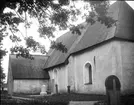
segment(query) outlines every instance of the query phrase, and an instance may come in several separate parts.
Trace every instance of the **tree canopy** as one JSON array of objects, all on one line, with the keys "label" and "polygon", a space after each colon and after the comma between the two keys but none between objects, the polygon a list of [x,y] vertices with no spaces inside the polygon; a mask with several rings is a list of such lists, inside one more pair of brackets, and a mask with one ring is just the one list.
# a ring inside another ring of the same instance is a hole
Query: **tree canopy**
[{"label": "tree canopy", "polygon": [[[3,72],[2,63],[2,59],[3,57],[6,53],[6,51],[2,49],[2,45],[1,41],[3,40],[3,36],[1,35],[0,36],[0,77],[1,77],[0,81],[0,85],[2,85],[4,81],[3,81],[5,78],[5,74]],[[1,34],[1,30],[0,33]]]},{"label": "tree canopy", "polygon": [[[4,36],[9,35],[6,30],[9,30],[12,34],[10,35],[10,39],[15,43],[19,43],[21,40],[20,36],[16,33],[20,31],[17,26],[21,23],[25,23],[25,27],[27,30],[30,26],[30,23],[27,18],[28,16],[32,18],[36,18],[37,19],[39,23],[39,27],[38,32],[40,33],[40,37],[45,38],[47,38],[46,37],[50,39],[54,37],[54,36],[53,32],[57,30],[56,26],[60,30],[66,30],[68,27],[72,32],[81,35],[80,28],[84,28],[80,25],[76,26],[71,22],[75,22],[79,16],[83,11],[79,10],[81,9],[76,8],[75,3],[79,2],[76,0],[1,0],[0,7],[0,29],[2,34],[0,35]],[[79,1],[80,2],[82,2],[86,4],[82,6],[88,12],[85,14],[83,14],[83,18],[84,18],[86,22],[92,25],[93,24],[97,21],[101,22],[101,23],[106,25],[108,28],[112,26],[116,21],[107,15],[107,10],[109,7],[109,1],[104,0],[98,1],[84,0]],[[45,50],[44,46],[42,45],[38,42],[34,40],[32,36],[25,36],[24,41],[25,39],[27,47],[21,46],[16,46],[10,50],[12,53],[16,53],[18,56],[27,57],[25,58],[31,57],[29,51],[31,50],[35,51],[40,48],[42,53],[47,53]],[[63,52],[67,52],[67,50],[64,45],[60,42],[61,43],[57,43],[51,40],[51,48],[55,48]],[[14,11],[12,12],[3,12],[5,8],[9,8]]]}]

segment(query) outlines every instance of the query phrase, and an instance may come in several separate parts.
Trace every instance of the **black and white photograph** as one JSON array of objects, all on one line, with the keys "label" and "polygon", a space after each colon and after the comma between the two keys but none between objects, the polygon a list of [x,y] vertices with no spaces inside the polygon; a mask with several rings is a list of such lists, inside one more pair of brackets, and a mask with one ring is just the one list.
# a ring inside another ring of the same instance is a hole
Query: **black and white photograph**
[{"label": "black and white photograph", "polygon": [[44,0],[0,0],[0,73],[1,77],[0,86],[0,92],[1,96],[0,105],[134,105],[134,1],[120,0]]}]

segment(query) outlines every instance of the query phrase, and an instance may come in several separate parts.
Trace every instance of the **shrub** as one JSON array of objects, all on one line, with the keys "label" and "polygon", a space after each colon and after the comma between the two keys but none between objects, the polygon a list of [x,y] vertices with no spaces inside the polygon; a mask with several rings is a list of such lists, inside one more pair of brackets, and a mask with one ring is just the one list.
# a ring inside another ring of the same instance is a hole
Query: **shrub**
[{"label": "shrub", "polygon": [[2,99],[1,101],[1,105],[68,105],[68,102],[51,102],[40,100],[25,100],[11,99]]}]

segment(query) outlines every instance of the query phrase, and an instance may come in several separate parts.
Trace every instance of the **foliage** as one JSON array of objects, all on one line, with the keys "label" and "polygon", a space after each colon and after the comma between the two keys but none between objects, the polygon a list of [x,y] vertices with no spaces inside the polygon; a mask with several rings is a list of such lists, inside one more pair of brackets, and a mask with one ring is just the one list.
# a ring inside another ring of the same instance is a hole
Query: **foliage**
[{"label": "foliage", "polygon": [[52,49],[56,48],[55,49],[60,51],[64,53],[68,52],[67,51],[67,49],[65,45],[63,44],[61,43],[63,42],[57,42],[57,43],[53,41],[52,40],[51,47]]},{"label": "foliage", "polygon": [[82,24],[75,26],[74,24],[71,28],[70,26],[70,32],[71,30],[73,34],[76,34],[81,35],[81,30],[79,29],[84,29],[85,28],[84,25],[80,25]]},{"label": "foliage", "polygon": [[3,105],[68,105],[68,102],[49,102],[45,101],[33,100],[23,100],[15,99],[17,100],[13,99],[8,100],[10,99],[7,100],[9,101],[5,100],[2,100],[1,103]]},{"label": "foliage", "polygon": [[12,48],[11,49],[11,53],[12,53],[16,54],[16,57],[20,57],[19,56],[26,58],[33,59],[33,57],[30,53],[29,55],[29,49],[25,48],[22,46],[16,46]]},{"label": "foliage", "polygon": [[3,36],[1,32],[0,33],[0,85],[2,85],[4,81],[3,81],[5,78],[5,74],[3,72],[2,63],[2,59],[3,57],[6,53],[6,51],[2,49],[2,45],[1,41],[3,40]]},{"label": "foliage", "polygon": [[[39,24],[39,28],[38,30],[40,34],[40,37],[47,38],[49,38],[52,44],[51,48],[54,48],[61,51],[65,53],[67,52],[67,50],[66,46],[61,43],[57,43],[51,40],[54,36],[53,34],[57,29],[56,27],[61,30],[64,30],[68,28],[74,33],[81,35],[81,30],[83,27],[79,25],[80,26],[76,26],[72,24],[72,23],[76,21],[82,12],[82,11],[76,8],[75,3],[77,3],[77,0],[12,0],[14,1],[8,0],[2,0],[0,4],[2,4],[0,7],[0,21],[1,27],[0,31],[4,34],[5,32],[5,35],[8,29],[12,33],[9,38],[15,43],[17,43],[21,41],[21,37],[17,33],[21,31],[16,27],[21,23],[25,23],[25,29],[29,28],[31,24],[27,18],[29,16],[38,20]],[[86,11],[88,11],[88,14],[84,14],[87,23],[93,24],[97,21],[101,22],[101,23],[106,25],[108,28],[112,26],[116,21],[107,15],[107,10],[109,6],[109,1],[104,0],[100,1],[82,0],[80,1],[85,3],[85,5],[89,8],[85,8]],[[16,53],[20,56],[25,57],[29,57],[29,51],[31,50],[35,51],[39,49],[41,49],[40,51],[44,53],[46,53],[44,46],[40,45],[39,42],[35,41],[32,37],[26,36],[23,35],[23,37],[26,42],[26,47],[18,45],[11,49],[11,53]],[[7,12],[5,13],[3,12],[5,8],[9,8],[14,11],[12,12]],[[90,5],[91,9],[90,11],[89,7]]]},{"label": "foliage", "polygon": [[0,62],[0,77],[1,75],[0,81],[0,85],[1,85],[5,82],[3,81],[5,78],[5,74],[3,73],[3,69],[1,65],[1,60]]}]

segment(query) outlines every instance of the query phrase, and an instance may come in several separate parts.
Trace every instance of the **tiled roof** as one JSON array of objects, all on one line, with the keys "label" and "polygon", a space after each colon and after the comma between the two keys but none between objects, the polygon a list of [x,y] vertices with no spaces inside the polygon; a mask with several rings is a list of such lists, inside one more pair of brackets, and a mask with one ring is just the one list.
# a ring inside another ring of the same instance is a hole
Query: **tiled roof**
[{"label": "tiled roof", "polygon": [[34,56],[34,60],[27,59],[20,57],[16,58],[16,55],[10,55],[9,58],[9,68],[12,73],[13,79],[49,79],[49,75],[48,72],[44,71],[43,68],[44,64],[46,61],[47,57],[40,55],[36,55]]},{"label": "tiled roof", "polygon": [[[69,53],[62,53],[62,52],[55,49],[50,49],[49,54],[50,57],[48,59],[45,65],[45,68],[51,67],[52,66],[57,65],[63,62],[64,62],[64,61],[67,57]],[[62,44],[66,46],[67,50],[71,50],[70,49],[75,40],[77,39],[78,35],[74,34],[71,34],[71,32],[67,32],[67,33],[61,36],[57,39],[57,42],[62,42]]]},{"label": "tiled roof", "polygon": [[63,42],[63,44],[67,47],[68,51],[67,53],[63,53],[59,51],[51,49],[51,52],[49,56],[50,56],[45,66],[45,69],[48,69],[52,67],[56,66],[60,64],[65,63],[66,60],[70,54],[81,51],[82,50],[90,47],[103,42],[109,39],[111,39],[115,37],[118,38],[125,39],[129,40],[134,41],[134,10],[124,1],[118,1],[116,2],[110,6],[109,12],[112,17],[116,20],[117,20],[117,25],[109,28],[108,29],[105,25],[98,22],[97,22],[93,25],[88,24],[85,29],[82,33],[82,35],[77,35],[73,34],[70,32],[68,32],[57,39],[57,42]]}]

